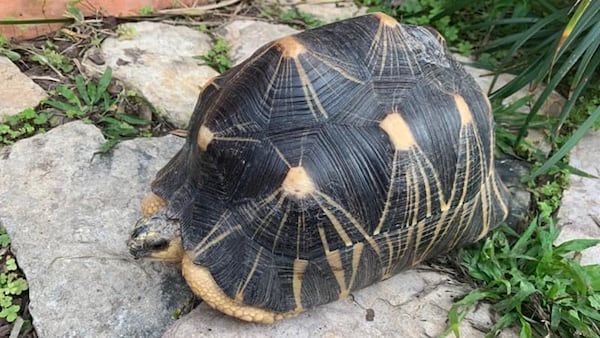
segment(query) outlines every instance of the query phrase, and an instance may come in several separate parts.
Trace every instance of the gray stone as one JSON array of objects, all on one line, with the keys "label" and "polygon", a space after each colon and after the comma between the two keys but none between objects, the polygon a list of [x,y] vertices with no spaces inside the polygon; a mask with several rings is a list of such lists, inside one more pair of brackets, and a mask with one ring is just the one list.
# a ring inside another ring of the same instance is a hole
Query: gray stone
[{"label": "gray stone", "polygon": [[294,9],[300,12],[306,13],[324,22],[329,23],[365,14],[367,11],[367,7],[365,6],[359,8],[353,1],[347,0],[266,0],[265,3],[269,5],[278,5],[283,11],[287,10]]},{"label": "gray stone", "polygon": [[218,74],[215,70],[192,57],[206,54],[211,48],[211,40],[209,36],[191,28],[180,26],[173,26],[161,23],[139,22],[137,23],[127,23],[120,26],[120,31],[129,31],[132,35],[126,39],[108,38],[102,43],[101,50],[93,49],[87,52],[83,62],[86,71],[97,74],[102,73],[109,65],[113,70],[113,76],[124,82],[126,86],[133,89],[144,96],[171,122],[181,127],[186,126],[190,117],[199,94],[205,83],[212,77]]},{"label": "gray stone", "polygon": [[299,31],[285,25],[276,24],[272,24],[260,21],[248,20],[234,20],[224,26],[219,32],[227,41],[231,47],[230,57],[234,64],[239,64],[251,55],[259,47],[271,41],[287,35],[298,33]]},{"label": "gray stone", "polygon": [[[560,233],[557,243],[580,238],[600,239],[600,183],[598,179],[581,177],[576,175],[570,175],[570,186],[564,191],[558,216]],[[580,141],[570,154],[570,165],[595,176],[600,176],[600,132],[589,131]],[[582,251],[581,264],[600,264],[600,245]]]},{"label": "gray stone", "polygon": [[0,221],[7,229],[12,239],[12,248],[30,286],[30,309],[39,337],[158,337],[172,321],[171,313],[186,303],[191,294],[178,269],[172,265],[133,260],[127,252],[126,241],[135,221],[140,215],[140,200],[149,189],[149,183],[157,170],[167,162],[181,146],[182,140],[172,136],[157,138],[142,138],[124,142],[107,155],[95,154],[104,140],[101,133],[96,127],[79,122],[72,122],[44,134],[20,141],[0,151]]},{"label": "gray stone", "polygon": [[[447,314],[455,298],[462,296],[469,292],[469,288],[441,272],[414,269],[402,273],[387,280],[358,291],[346,299],[311,309],[294,318],[287,319],[268,325],[246,323],[226,316],[202,304],[190,313],[177,321],[165,334],[164,338],[210,337],[217,335],[222,338],[239,337],[242,332],[244,337],[404,337],[431,337],[439,335],[446,328]],[[477,310],[469,315],[463,322],[460,329],[461,337],[482,337],[492,326],[494,321],[488,304],[482,304]],[[503,337],[518,337],[515,332],[507,330]],[[375,313],[371,322],[367,318],[367,311]]]},{"label": "gray stone", "polygon": [[367,8],[365,7],[358,8],[354,2],[350,1],[324,2],[326,1],[304,1],[297,4],[296,5],[297,10],[301,12],[307,13],[318,19],[327,23],[335,22],[336,21],[353,17],[360,15],[366,14]]},{"label": "gray stone", "polygon": [[28,108],[37,106],[41,100],[47,97],[46,92],[34,82],[20,71],[18,67],[11,62],[7,57],[0,56],[0,82],[2,86],[0,90],[0,121],[2,121],[3,117],[9,115],[14,115]]}]

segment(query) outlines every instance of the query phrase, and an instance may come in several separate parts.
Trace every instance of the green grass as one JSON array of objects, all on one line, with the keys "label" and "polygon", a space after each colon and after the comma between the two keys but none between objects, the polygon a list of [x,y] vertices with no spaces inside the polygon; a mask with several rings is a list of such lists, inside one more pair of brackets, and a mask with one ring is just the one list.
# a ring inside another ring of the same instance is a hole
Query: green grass
[{"label": "green grass", "polygon": [[28,284],[18,271],[15,259],[9,252],[10,239],[7,234],[5,229],[0,226],[0,248],[1,252],[0,259],[0,318],[3,318],[10,323],[14,322],[23,310],[20,305],[16,304],[16,299],[20,297],[24,292],[28,290]]},{"label": "green grass", "polygon": [[49,118],[49,114],[36,112],[33,108],[29,108],[13,116],[6,116],[0,124],[0,147],[13,144],[15,142],[20,139],[44,132],[49,126],[48,120]]},{"label": "green grass", "polygon": [[208,65],[215,69],[220,73],[222,73],[226,71],[232,67],[232,62],[229,56],[230,47],[227,41],[223,38],[217,35],[214,40],[212,48],[204,55],[196,56],[194,58],[204,61]]},{"label": "green grass", "polygon": [[61,84],[49,92],[50,97],[43,101],[37,108],[29,108],[14,116],[6,116],[0,125],[0,146],[12,144],[20,139],[44,132],[58,123],[52,121],[62,120],[63,122],[75,120],[82,120],[88,123],[93,123],[101,129],[107,141],[100,147],[99,152],[107,152],[123,139],[140,136],[144,137],[151,136],[150,128],[150,121],[126,112],[122,110],[129,105],[134,108],[144,105],[149,105],[146,101],[136,95],[135,92],[122,90],[115,95],[108,91],[112,78],[112,70],[108,68],[97,81],[91,80],[85,81],[81,75],[74,76],[74,84]]},{"label": "green grass", "polygon": [[468,275],[474,280],[477,287],[462,299],[456,302],[449,313],[449,327],[445,334],[452,332],[459,336],[459,323],[468,312],[479,301],[490,301],[500,317],[486,336],[493,337],[503,329],[512,325],[520,326],[520,337],[538,337],[556,335],[562,337],[600,337],[600,265],[580,266],[578,259],[582,250],[600,244],[600,240],[581,239],[568,241],[558,245],[554,244],[559,234],[553,216],[559,206],[563,188],[567,184],[568,171],[553,167],[544,184],[529,183],[533,193],[535,205],[529,225],[525,231],[519,234],[506,225],[499,227],[483,242],[460,250],[459,258]]},{"label": "green grass", "polygon": [[136,98],[135,93],[122,91],[115,96],[107,92],[112,79],[112,69],[108,67],[97,82],[93,81],[84,81],[83,76],[75,75],[75,86],[60,85],[52,92],[53,96],[42,104],[43,107],[51,107],[63,114],[69,119],[81,119],[99,126],[107,140],[100,148],[100,152],[107,152],[124,138],[140,136],[150,136],[150,132],[144,129],[150,125],[150,121],[124,112],[120,110],[120,103],[127,99]]},{"label": "green grass", "polygon": [[263,6],[257,16],[272,21],[286,24],[297,29],[309,29],[318,27],[324,25],[325,22],[316,18],[312,15],[308,13],[300,11],[294,8],[284,10],[277,6]]}]

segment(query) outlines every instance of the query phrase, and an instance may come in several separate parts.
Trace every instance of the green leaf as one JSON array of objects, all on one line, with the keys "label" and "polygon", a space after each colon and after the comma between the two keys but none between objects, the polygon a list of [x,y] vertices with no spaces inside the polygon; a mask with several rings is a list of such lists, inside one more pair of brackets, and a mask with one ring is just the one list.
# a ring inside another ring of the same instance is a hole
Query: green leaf
[{"label": "green leaf", "polygon": [[590,304],[595,310],[599,310],[600,312],[600,293],[595,293],[588,296],[588,300]]},{"label": "green leaf", "polygon": [[5,263],[5,270],[8,271],[16,271],[17,269],[17,267],[16,262],[14,258],[9,258],[11,259],[7,259]]},{"label": "green leaf", "polygon": [[14,322],[16,320],[18,312],[20,311],[20,306],[18,305],[14,305],[14,304],[2,309],[2,311],[0,311],[0,317],[4,318],[10,323]]},{"label": "green leaf", "polygon": [[123,121],[128,123],[132,125],[136,125],[145,126],[149,124],[150,122],[148,120],[130,115],[126,114],[117,114],[117,117]]},{"label": "green leaf", "polygon": [[33,123],[37,125],[42,125],[48,122],[50,115],[46,113],[40,113],[33,119]]},{"label": "green leaf", "polygon": [[580,252],[586,249],[594,246],[600,244],[600,239],[573,239],[575,240],[570,240],[562,243],[555,248],[555,253],[562,255],[572,252]]},{"label": "green leaf", "polygon": [[10,244],[10,239],[8,235],[9,234],[4,233],[2,234],[0,234],[0,247],[5,248]]},{"label": "green leaf", "polygon": [[75,82],[77,90],[79,94],[83,99],[85,103],[89,106],[93,105],[93,103],[90,98],[86,89],[86,86],[84,80],[82,76],[78,74],[78,75],[75,76]]},{"label": "green leaf", "polygon": [[99,97],[106,92],[107,89],[110,84],[112,77],[112,69],[111,67],[107,67],[105,71],[102,75],[98,83],[98,87],[97,91],[98,95],[97,97]]},{"label": "green leaf", "polygon": [[600,106],[598,106],[594,112],[586,119],[572,135],[566,143],[549,159],[540,167],[532,173],[522,179],[523,182],[530,181],[536,177],[545,173],[568,153],[579,141],[592,126],[595,121],[600,115]]},{"label": "green leaf", "polygon": [[115,138],[109,138],[106,142],[102,144],[99,151],[102,153],[106,153],[119,143],[119,139]]}]

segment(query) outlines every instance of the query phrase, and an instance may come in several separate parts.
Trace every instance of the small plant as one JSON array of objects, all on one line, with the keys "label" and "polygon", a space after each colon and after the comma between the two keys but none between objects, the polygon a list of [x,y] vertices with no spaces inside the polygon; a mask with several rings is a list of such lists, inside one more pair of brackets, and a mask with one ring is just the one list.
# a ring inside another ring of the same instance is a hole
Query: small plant
[{"label": "small plant", "polygon": [[37,54],[37,53],[32,56],[32,60],[39,63],[40,65],[57,69],[63,72],[68,73],[73,70],[73,65],[68,57],[60,53],[57,46],[50,40],[46,40],[46,45],[42,49],[42,54]]},{"label": "small plant", "polygon": [[258,17],[265,18],[271,20],[277,20],[298,29],[306,29],[315,28],[321,26],[326,23],[316,18],[312,15],[308,13],[299,11],[296,9],[289,9],[283,12],[279,7],[267,6],[263,6],[257,15]]},{"label": "small plant", "polygon": [[516,324],[521,325],[521,337],[546,336],[553,334],[562,337],[598,337],[600,333],[600,265],[581,266],[577,260],[578,252],[595,245],[600,244],[600,240],[579,239],[565,242],[559,245],[554,244],[559,234],[554,225],[553,214],[557,211],[563,190],[568,181],[568,171],[555,166],[549,170],[547,178],[534,184],[530,183],[535,202],[534,216],[528,228],[521,235],[504,225],[495,230],[490,237],[483,242],[460,250],[459,257],[471,278],[477,282],[478,287],[453,305],[449,313],[449,328],[446,333],[453,331],[457,336],[459,323],[473,306],[480,301],[491,301],[494,308],[501,316],[486,337],[493,337],[506,327]]},{"label": "small plant", "polygon": [[0,56],[4,56],[8,58],[12,61],[17,61],[21,58],[20,54],[13,51],[8,48],[9,43],[8,39],[4,36],[0,34]]},{"label": "small plant", "polygon": [[50,115],[46,113],[38,113],[33,108],[29,108],[13,116],[5,116],[3,121],[0,125],[0,147],[12,144],[19,139],[27,137],[39,133],[43,133],[49,125],[48,122]]},{"label": "small plant", "polygon": [[20,295],[29,288],[25,279],[20,276],[17,272],[17,266],[14,257],[7,253],[10,240],[4,228],[0,226],[0,246],[3,253],[0,257],[0,318],[4,318],[9,323],[14,322],[17,318],[21,309],[20,305],[15,304],[15,297]]},{"label": "small plant", "polygon": [[116,32],[118,36],[118,40],[130,40],[134,38],[137,34],[137,30],[134,26],[120,25],[116,28]]},{"label": "small plant", "polygon": [[130,91],[121,93],[115,97],[111,96],[108,90],[112,77],[112,69],[108,67],[97,82],[91,81],[85,81],[79,74],[75,78],[75,88],[60,84],[53,93],[54,98],[46,101],[44,105],[51,107],[66,115],[70,119],[80,119],[97,124],[102,130],[107,140],[101,147],[100,152],[107,152],[123,138],[139,136],[149,136],[149,131],[144,129],[151,123],[146,120],[126,113],[120,110],[120,103],[126,100],[137,98],[134,92]]},{"label": "small plant", "polygon": [[306,29],[315,28],[321,26],[326,23],[316,18],[308,13],[302,12],[295,9],[290,9],[280,13],[279,18],[282,22],[301,29],[306,28]]},{"label": "small plant", "polygon": [[216,69],[221,73],[225,72],[232,67],[232,63],[229,56],[230,47],[228,43],[225,39],[221,37],[217,37],[214,42],[213,47],[209,50],[207,54],[193,57],[196,59],[202,60],[206,62],[206,64]]},{"label": "small plant", "polygon": [[154,9],[152,5],[146,5],[142,7],[141,7],[139,11],[139,14],[143,16],[145,16],[154,13],[155,10]]}]

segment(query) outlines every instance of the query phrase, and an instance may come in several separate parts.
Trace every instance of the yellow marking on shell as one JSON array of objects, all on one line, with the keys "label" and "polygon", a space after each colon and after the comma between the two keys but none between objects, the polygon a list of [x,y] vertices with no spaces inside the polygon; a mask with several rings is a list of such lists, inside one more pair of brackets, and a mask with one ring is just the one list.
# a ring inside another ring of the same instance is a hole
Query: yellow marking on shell
[{"label": "yellow marking on shell", "polygon": [[[419,158],[415,156],[417,167],[418,167],[421,178],[424,184],[426,200],[426,217],[430,217],[432,213],[432,208],[431,189],[429,181],[429,178],[425,171],[424,166],[420,159]],[[416,151],[415,154],[416,156]]]},{"label": "yellow marking on shell", "polygon": [[470,109],[468,105],[462,96],[458,94],[454,94],[453,96],[455,101],[456,106],[459,112],[461,120],[461,123],[464,127],[464,125],[469,124],[473,122],[473,117]]},{"label": "yellow marking on shell", "polygon": [[317,93],[312,84],[312,83],[300,61],[295,57],[294,63],[298,72],[306,102],[314,118],[317,119],[317,116],[311,101],[314,101],[317,108],[322,115],[326,118],[328,117],[328,113],[325,110],[320,101]]},{"label": "yellow marking on shell", "polygon": [[[353,246],[352,251],[352,272],[348,288],[349,291],[352,291],[356,277],[361,256],[364,248],[364,244],[362,243],[357,243]],[[342,297],[342,295],[339,296]]]},{"label": "yellow marking on shell", "polygon": [[335,215],[317,200],[318,203],[328,219],[333,226],[335,230],[338,234],[346,246],[350,246],[354,243],[352,241],[344,229],[342,225]]},{"label": "yellow marking on shell", "polygon": [[263,248],[261,247],[258,252],[256,256],[250,271],[245,280],[243,284],[237,291],[236,293],[235,300],[239,302],[243,302],[244,297],[244,293],[255,272],[259,262],[262,254]]},{"label": "yellow marking on shell", "polygon": [[416,255],[418,254],[420,245],[423,239],[424,232],[425,228],[425,224],[426,225],[424,221],[422,221],[417,224],[417,236],[416,238],[414,252],[415,256],[413,258],[412,266],[419,264],[422,260],[423,256],[421,255],[418,259]]},{"label": "yellow marking on shell", "polygon": [[400,151],[404,151],[409,149],[416,144],[414,137],[408,125],[398,112],[394,112],[389,114],[380,122],[380,126],[386,133],[390,139],[395,149]]},{"label": "yellow marking on shell", "polygon": [[346,286],[345,277],[345,273],[343,264],[339,250],[335,250],[326,254],[326,258],[330,267],[341,290],[340,294],[340,298],[344,298],[341,296],[344,294],[348,295],[348,290]]},{"label": "yellow marking on shell", "polygon": [[390,27],[396,27],[398,24],[398,22],[392,17],[384,13],[380,12],[373,13],[373,15],[379,19],[380,23],[381,24]]},{"label": "yellow marking on shell", "polygon": [[266,225],[269,225],[271,219],[275,213],[279,210],[285,199],[286,195],[282,194],[279,198],[275,207],[271,208],[270,209],[266,216],[262,219],[261,218],[261,222],[259,225],[255,230],[252,236],[253,239],[263,230]]},{"label": "yellow marking on shell", "polygon": [[217,236],[213,239],[207,242],[206,242],[201,246],[199,245],[195,251],[197,255],[199,255],[203,253],[215,245],[216,245],[233,233],[240,230],[242,225],[238,225],[234,227],[225,231]]},{"label": "yellow marking on shell", "polygon": [[295,301],[296,305],[295,311],[299,312],[303,310],[301,299],[301,293],[304,274],[308,265],[308,260],[299,259],[295,259],[294,262],[293,268],[292,283],[292,287]]},{"label": "yellow marking on shell", "polygon": [[[416,226],[409,226],[407,229],[405,244],[402,249],[403,250],[398,250],[398,252],[396,260],[399,261],[400,258],[405,256],[406,253],[412,239],[415,227]],[[422,224],[425,221],[421,221]]]},{"label": "yellow marking on shell", "polygon": [[230,137],[218,136],[214,134],[213,135],[211,139],[211,140],[215,140],[229,142],[243,142],[256,143],[260,143],[261,141],[257,139],[252,138],[236,137]]},{"label": "yellow marking on shell", "polygon": [[201,247],[205,245],[209,238],[211,238],[213,234],[217,232],[220,228],[228,219],[231,214],[230,212],[226,210],[219,218],[215,224],[214,224],[209,232],[200,242],[193,251],[199,251]]},{"label": "yellow marking on shell", "polygon": [[202,124],[198,133],[197,140],[198,145],[201,151],[206,152],[207,148],[210,143],[214,138],[214,133],[207,127],[203,124],[203,126]]},{"label": "yellow marking on shell", "polygon": [[506,189],[506,188],[502,182],[495,179],[495,171],[492,167],[490,174],[492,185],[493,190],[501,206],[503,213],[503,219],[505,219],[508,217],[509,211],[508,205],[505,202],[500,191],[499,190],[498,184],[502,185],[502,189]]},{"label": "yellow marking on shell", "polygon": [[488,233],[490,225],[490,214],[489,210],[490,206],[489,199],[490,197],[487,185],[489,183],[485,182],[481,187],[482,214],[482,229],[476,240],[482,239]]},{"label": "yellow marking on shell", "polygon": [[286,36],[275,41],[275,46],[281,53],[284,58],[297,58],[301,54],[305,53],[307,50],[305,46],[294,36]]},{"label": "yellow marking on shell", "polygon": [[324,228],[319,226],[320,227],[317,227],[322,244],[326,253],[328,253],[330,252],[330,248],[326,236]]},{"label": "yellow marking on shell", "polygon": [[364,84],[365,82],[353,76],[341,67],[327,60],[321,56],[319,54],[312,51],[309,51],[310,55],[314,57],[321,62],[338,73],[345,78],[353,82],[360,84]]},{"label": "yellow marking on shell", "polygon": [[380,219],[372,235],[378,235],[380,232],[384,224],[391,205],[391,199],[393,192],[393,188],[396,182],[396,176],[398,157],[398,151],[395,151],[393,157],[392,161],[392,165],[388,190],[385,203],[384,202],[384,207],[381,214]]},{"label": "yellow marking on shell", "polygon": [[460,227],[456,230],[450,246],[451,248],[456,246],[460,240],[464,235],[464,234],[470,227],[472,225],[474,216],[475,216],[475,212],[480,199],[479,199],[481,192],[479,192],[472,201],[472,202],[467,205],[463,206],[464,213],[468,214],[468,218],[465,223],[463,220],[464,218],[461,213],[461,224],[465,225],[459,233]]},{"label": "yellow marking on shell", "polygon": [[303,198],[311,194],[315,191],[315,187],[311,179],[305,170],[302,166],[297,166],[289,169],[283,182],[281,187],[285,193],[301,198]]},{"label": "yellow marking on shell", "polygon": [[262,200],[258,203],[258,208],[262,208],[263,207],[275,199],[276,196],[284,190],[282,188],[278,188],[271,194]]},{"label": "yellow marking on shell", "polygon": [[279,238],[281,234],[281,232],[287,220],[288,216],[290,212],[290,204],[288,203],[287,207],[286,205],[286,210],[281,220],[276,234],[274,239],[272,247],[273,252],[275,251],[276,245]]},{"label": "yellow marking on shell", "polygon": [[393,260],[394,249],[392,240],[390,238],[388,233],[385,233],[384,236],[388,249],[388,259],[386,268],[383,275],[382,276],[381,280],[387,279],[387,278],[391,277],[391,271]]},{"label": "yellow marking on shell", "polygon": [[[454,231],[454,235],[450,241],[450,245],[448,247],[448,251],[451,251],[455,247],[457,243],[457,239],[462,237],[466,228],[470,227],[470,224],[465,222],[465,219],[467,216],[472,214],[472,211],[470,214],[469,212],[472,208],[470,203],[463,205],[460,209],[460,213],[461,215],[456,228]],[[456,212],[458,213],[458,209]]]},{"label": "yellow marking on shell", "polygon": [[411,210],[413,211],[413,218],[411,224],[415,224],[418,222],[418,218],[420,203],[420,181],[417,177],[416,173],[416,169],[413,165],[410,170],[413,178],[413,182],[414,200],[415,202]]},{"label": "yellow marking on shell", "polygon": [[296,316],[301,311],[297,310],[281,313],[272,311],[254,306],[244,304],[226,295],[216,282],[207,267],[198,265],[193,262],[193,253],[187,252],[184,256],[182,262],[182,273],[192,291],[211,307],[221,312],[245,321],[269,324],[275,321]]},{"label": "yellow marking on shell", "polygon": [[438,193],[438,198],[440,205],[440,210],[443,211],[449,209],[449,200],[447,201],[443,191],[442,186],[438,173],[428,158],[423,152],[417,143],[415,147],[413,156],[419,161],[423,160],[428,168],[431,170],[435,185],[437,189]]},{"label": "yellow marking on shell", "polygon": [[285,163],[288,168],[292,168],[291,164],[289,163],[283,154],[277,146],[271,142],[270,143],[271,145],[280,159]]},{"label": "yellow marking on shell", "polygon": [[180,263],[184,253],[184,251],[182,243],[181,238],[175,238],[170,241],[167,248],[159,251],[154,251],[148,256],[146,258],[151,260],[169,262]]},{"label": "yellow marking on shell", "polygon": [[213,82],[219,77],[219,75],[215,75],[208,79],[208,80],[202,87],[202,91],[203,91],[210,86],[212,85],[216,86],[214,87],[218,89],[221,88]]},{"label": "yellow marking on shell", "polygon": [[[377,244],[371,236],[367,233],[363,227],[349,212],[336,202],[329,196],[315,189],[315,194],[322,198],[329,204],[341,212],[359,232],[371,246],[379,257],[381,253],[380,249]],[[319,202],[315,197],[315,199],[319,204]]]},{"label": "yellow marking on shell", "polygon": [[142,199],[141,204],[141,208],[143,216],[147,216],[151,215],[155,213],[161,209],[167,206],[168,203],[163,199],[154,193],[150,192]]}]

